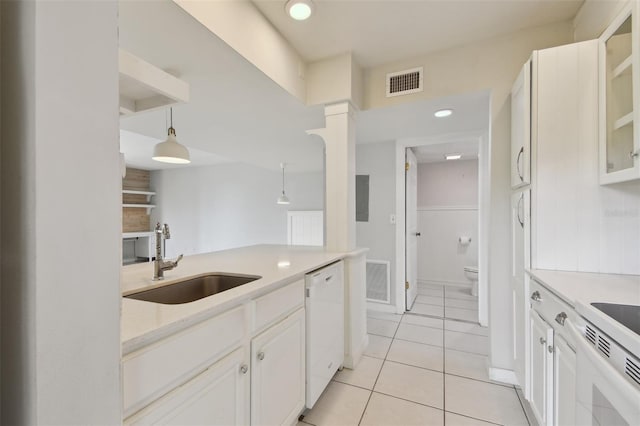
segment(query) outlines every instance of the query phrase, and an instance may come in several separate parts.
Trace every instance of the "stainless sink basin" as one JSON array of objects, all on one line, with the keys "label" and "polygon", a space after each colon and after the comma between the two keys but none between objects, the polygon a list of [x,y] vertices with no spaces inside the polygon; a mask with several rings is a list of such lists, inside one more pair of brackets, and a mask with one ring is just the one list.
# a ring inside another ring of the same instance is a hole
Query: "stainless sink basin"
[{"label": "stainless sink basin", "polygon": [[201,299],[234,288],[261,278],[260,276],[232,274],[211,274],[189,279],[164,286],[128,295],[123,297],[134,299],[164,304],[179,304],[186,303]]}]

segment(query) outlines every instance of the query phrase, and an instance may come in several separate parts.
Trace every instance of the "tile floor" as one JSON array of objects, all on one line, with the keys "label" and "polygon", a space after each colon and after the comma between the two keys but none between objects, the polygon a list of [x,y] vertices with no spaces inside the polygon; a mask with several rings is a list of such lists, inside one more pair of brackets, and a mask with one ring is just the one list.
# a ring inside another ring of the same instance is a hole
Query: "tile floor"
[{"label": "tile floor", "polygon": [[478,297],[470,295],[470,288],[463,287],[443,286],[424,284],[419,284],[418,291],[418,295],[414,304],[411,309],[410,313],[441,317],[474,322],[478,322]]},{"label": "tile floor", "polygon": [[[325,425],[338,426],[361,425],[493,425],[529,425],[521,396],[513,386],[492,382],[487,373],[488,334],[487,329],[471,322],[424,316],[411,313],[400,315],[369,311],[368,316],[369,345],[357,369],[338,372],[312,410],[307,411],[298,426]],[[434,286],[433,290],[442,290],[442,299],[446,299],[446,290]],[[433,289],[424,286],[423,291]]]}]

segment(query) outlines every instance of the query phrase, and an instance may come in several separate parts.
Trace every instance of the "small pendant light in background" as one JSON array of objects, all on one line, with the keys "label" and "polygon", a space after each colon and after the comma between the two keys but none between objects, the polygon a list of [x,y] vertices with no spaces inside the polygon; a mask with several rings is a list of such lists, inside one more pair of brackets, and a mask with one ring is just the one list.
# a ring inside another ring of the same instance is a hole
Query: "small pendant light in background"
[{"label": "small pendant light in background", "polygon": [[290,204],[290,199],[286,196],[284,186],[285,181],[284,174],[286,164],[285,163],[281,163],[280,165],[282,169],[282,193],[280,197],[279,196],[276,203],[286,205]]},{"label": "small pendant light in background", "polygon": [[168,138],[163,142],[156,144],[152,159],[161,162],[179,164],[187,164],[191,162],[189,152],[187,148],[176,141],[176,133],[173,127],[172,116],[172,108],[170,108],[170,126],[168,129]]}]

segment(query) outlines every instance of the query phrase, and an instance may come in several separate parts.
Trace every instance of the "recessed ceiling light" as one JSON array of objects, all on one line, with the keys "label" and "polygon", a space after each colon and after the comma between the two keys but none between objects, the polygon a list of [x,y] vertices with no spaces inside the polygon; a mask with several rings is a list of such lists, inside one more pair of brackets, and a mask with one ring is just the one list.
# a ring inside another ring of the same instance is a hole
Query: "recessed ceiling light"
[{"label": "recessed ceiling light", "polygon": [[311,0],[288,0],[285,6],[285,9],[287,13],[292,19],[300,21],[305,20],[309,18],[313,12],[314,6]]},{"label": "recessed ceiling light", "polygon": [[446,154],[445,157],[446,160],[457,160],[461,158],[463,156],[460,154]]},{"label": "recessed ceiling light", "polygon": [[434,114],[434,116],[438,118],[442,118],[447,117],[451,115],[453,111],[450,109],[443,109],[436,111]]}]

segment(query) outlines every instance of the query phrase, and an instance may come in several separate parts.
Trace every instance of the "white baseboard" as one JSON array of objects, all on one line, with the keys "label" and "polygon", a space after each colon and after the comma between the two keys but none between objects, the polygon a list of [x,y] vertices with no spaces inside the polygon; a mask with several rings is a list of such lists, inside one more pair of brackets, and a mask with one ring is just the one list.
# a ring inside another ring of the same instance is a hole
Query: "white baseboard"
[{"label": "white baseboard", "polygon": [[390,313],[396,313],[396,306],[394,305],[387,304],[367,301],[367,310]]},{"label": "white baseboard", "polygon": [[471,288],[471,285],[472,286],[470,281],[465,282],[455,281],[441,281],[427,280],[419,279],[417,280],[418,284],[437,285],[449,286],[454,287],[460,287]]},{"label": "white baseboard", "polygon": [[511,370],[496,368],[489,368],[489,377],[491,380],[513,385],[519,386],[519,384],[515,372]]}]

